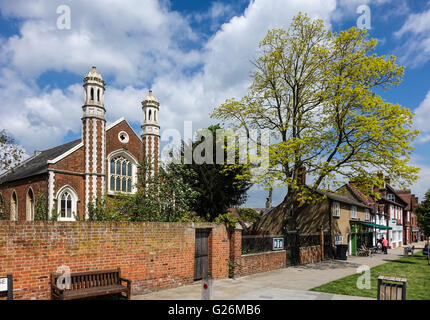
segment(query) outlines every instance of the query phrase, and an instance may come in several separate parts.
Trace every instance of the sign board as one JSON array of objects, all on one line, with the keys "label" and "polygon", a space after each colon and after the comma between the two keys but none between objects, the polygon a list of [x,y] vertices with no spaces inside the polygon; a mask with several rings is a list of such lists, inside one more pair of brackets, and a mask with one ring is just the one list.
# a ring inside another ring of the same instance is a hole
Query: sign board
[{"label": "sign board", "polygon": [[273,242],[272,246],[273,250],[283,250],[284,248],[284,238],[273,238]]},{"label": "sign board", "polygon": [[5,278],[0,278],[0,292],[8,291],[8,278],[4,277]]}]

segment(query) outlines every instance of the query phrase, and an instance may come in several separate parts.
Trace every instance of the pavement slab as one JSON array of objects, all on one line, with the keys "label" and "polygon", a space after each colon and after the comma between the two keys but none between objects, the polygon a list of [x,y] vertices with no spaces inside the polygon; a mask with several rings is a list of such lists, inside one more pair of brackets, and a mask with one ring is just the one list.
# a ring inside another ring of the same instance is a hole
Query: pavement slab
[{"label": "pavement slab", "polygon": [[[371,268],[385,263],[399,259],[403,256],[403,247],[392,249],[388,250],[388,254],[377,254],[370,257],[361,257],[349,256],[347,261],[339,260],[328,260],[316,263],[295,266],[247,276],[233,279],[227,279],[215,280],[213,289],[214,299],[219,300],[332,300],[366,300],[370,298],[347,296],[308,291],[311,289],[321,285],[356,273],[358,268],[363,265]],[[191,285],[158,291],[145,294],[132,296],[134,300],[201,300],[201,282],[196,282]],[[416,248],[421,247],[417,244]]]}]

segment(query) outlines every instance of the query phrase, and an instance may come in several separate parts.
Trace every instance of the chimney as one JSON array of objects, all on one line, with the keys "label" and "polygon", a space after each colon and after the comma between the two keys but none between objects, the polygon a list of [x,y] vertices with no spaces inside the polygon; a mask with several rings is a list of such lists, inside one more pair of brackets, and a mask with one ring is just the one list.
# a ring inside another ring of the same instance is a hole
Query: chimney
[{"label": "chimney", "polygon": [[272,206],[272,194],[273,190],[271,187],[269,190],[269,195],[266,199],[266,209],[270,209]]}]

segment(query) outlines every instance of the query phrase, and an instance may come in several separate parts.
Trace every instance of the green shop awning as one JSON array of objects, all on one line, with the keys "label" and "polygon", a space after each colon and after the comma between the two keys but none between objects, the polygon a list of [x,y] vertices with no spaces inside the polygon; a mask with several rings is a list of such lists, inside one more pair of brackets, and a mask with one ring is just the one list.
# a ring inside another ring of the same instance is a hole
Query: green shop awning
[{"label": "green shop awning", "polygon": [[353,222],[358,223],[364,225],[377,228],[381,230],[392,230],[392,227],[390,227],[382,225],[372,223],[368,222],[358,221],[350,221]]}]

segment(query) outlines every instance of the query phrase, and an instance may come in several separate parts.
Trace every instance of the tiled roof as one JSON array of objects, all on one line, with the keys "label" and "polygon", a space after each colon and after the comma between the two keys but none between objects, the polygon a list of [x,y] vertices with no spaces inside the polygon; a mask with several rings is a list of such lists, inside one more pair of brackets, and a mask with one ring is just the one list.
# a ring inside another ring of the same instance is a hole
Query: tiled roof
[{"label": "tiled roof", "polygon": [[77,140],[61,145],[51,149],[46,150],[41,152],[37,155],[32,157],[25,161],[21,164],[5,173],[0,178],[0,184],[34,176],[47,172],[48,165],[46,161],[54,159],[59,156],[71,149],[80,143],[82,139],[77,139]]},{"label": "tiled roof", "polygon": [[355,201],[341,194],[323,191],[321,190],[316,190],[316,192],[326,196],[330,199],[334,201],[336,201],[344,203],[361,207],[366,208],[372,209],[372,207],[358,201]]}]

